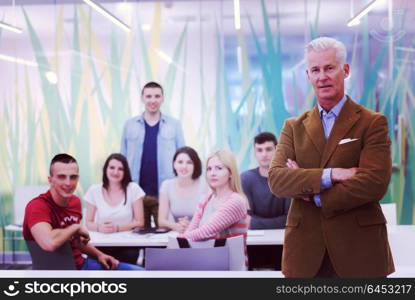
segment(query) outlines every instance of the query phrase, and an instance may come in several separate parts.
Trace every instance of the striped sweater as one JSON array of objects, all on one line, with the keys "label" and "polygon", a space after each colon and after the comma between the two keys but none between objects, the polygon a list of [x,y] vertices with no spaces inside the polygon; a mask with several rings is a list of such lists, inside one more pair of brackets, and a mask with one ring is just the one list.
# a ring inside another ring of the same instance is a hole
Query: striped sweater
[{"label": "striped sweater", "polygon": [[211,199],[213,195],[212,193],[206,196],[199,204],[197,209],[186,231],[181,236],[194,241],[198,241],[210,239],[216,239],[227,238],[242,235],[244,240],[245,266],[246,268],[248,264],[247,244],[246,241],[249,222],[245,202],[242,196],[237,193],[233,193],[226,199],[223,202],[211,217],[209,221],[204,224],[200,225],[201,220],[206,206]]},{"label": "striped sweater", "polygon": [[247,220],[247,211],[244,199],[237,193],[232,193],[220,206],[215,212],[207,223],[199,226],[201,220],[206,206],[210,199],[212,198],[213,194],[208,194],[199,204],[190,224],[184,233],[184,237],[191,240],[196,241],[204,240],[214,238],[214,239],[227,238],[240,235],[244,235],[244,240],[246,241],[248,223]]}]

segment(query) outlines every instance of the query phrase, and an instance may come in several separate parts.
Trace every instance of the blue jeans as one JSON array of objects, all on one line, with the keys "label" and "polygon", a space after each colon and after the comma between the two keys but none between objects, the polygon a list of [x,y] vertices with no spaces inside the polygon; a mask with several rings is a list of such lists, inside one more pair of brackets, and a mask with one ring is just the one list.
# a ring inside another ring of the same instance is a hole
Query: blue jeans
[{"label": "blue jeans", "polygon": [[[86,258],[82,267],[82,270],[106,270],[105,267],[96,260],[88,257],[89,258]],[[116,270],[127,271],[142,271],[145,269],[141,267],[136,265],[121,262],[120,261]]]}]

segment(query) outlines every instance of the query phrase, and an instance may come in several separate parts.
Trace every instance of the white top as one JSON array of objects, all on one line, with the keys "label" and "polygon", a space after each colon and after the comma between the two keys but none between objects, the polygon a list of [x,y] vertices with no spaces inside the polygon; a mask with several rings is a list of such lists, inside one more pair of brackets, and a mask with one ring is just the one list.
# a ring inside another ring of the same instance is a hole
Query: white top
[{"label": "white top", "polygon": [[185,195],[180,195],[177,189],[177,178],[173,178],[163,181],[163,182],[160,188],[160,194],[166,194],[169,201],[170,213],[174,219],[175,222],[178,222],[178,219],[182,217],[187,216],[190,220],[197,208],[198,203],[202,200],[203,195],[207,193],[208,189],[207,185],[203,182],[205,181],[200,178],[196,179],[196,185],[195,189],[191,192]]},{"label": "white top", "polygon": [[96,223],[111,222],[120,226],[126,225],[130,224],[133,220],[133,210],[132,206],[134,202],[143,197],[145,193],[137,183],[130,182],[127,188],[127,200],[124,206],[124,201],[120,202],[117,206],[111,206],[104,200],[103,191],[103,184],[98,184],[92,185],[84,196],[84,198],[87,202],[96,207],[96,211],[95,220]]}]

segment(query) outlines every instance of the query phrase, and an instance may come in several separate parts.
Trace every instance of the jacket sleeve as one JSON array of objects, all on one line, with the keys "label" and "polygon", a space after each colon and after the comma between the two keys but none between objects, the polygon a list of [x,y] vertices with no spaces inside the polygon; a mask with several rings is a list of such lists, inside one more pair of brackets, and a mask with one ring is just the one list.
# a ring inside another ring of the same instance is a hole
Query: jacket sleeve
[{"label": "jacket sleeve", "polygon": [[335,184],[332,188],[325,190],[321,192],[322,206],[322,212],[327,217],[331,217],[344,212],[366,204],[370,202],[375,202],[380,201],[386,192],[390,180],[392,167],[390,146],[391,142],[388,136],[388,129],[387,120],[385,116],[378,114],[370,124],[365,134],[362,138],[364,144],[360,156],[358,170],[355,176],[344,182]]},{"label": "jacket sleeve", "polygon": [[271,192],[278,196],[286,198],[297,197],[305,197],[314,194],[320,193],[321,178],[323,172],[323,168],[313,168],[307,169],[301,168],[295,169],[291,169],[286,166],[287,159],[296,160],[294,145],[293,127],[292,124],[295,119],[288,119],[285,122],[277,148],[270,166],[269,173],[268,182]]}]

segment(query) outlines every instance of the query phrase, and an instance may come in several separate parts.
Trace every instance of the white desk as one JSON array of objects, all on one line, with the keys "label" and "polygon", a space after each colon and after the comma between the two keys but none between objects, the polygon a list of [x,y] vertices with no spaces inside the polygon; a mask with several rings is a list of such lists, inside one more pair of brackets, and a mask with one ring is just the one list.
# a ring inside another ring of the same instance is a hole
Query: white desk
[{"label": "white desk", "polygon": [[[98,247],[128,247],[126,246],[135,247],[163,247],[167,246],[169,236],[173,237],[177,236],[177,232],[171,232],[160,234],[145,234],[145,235],[129,232],[123,232],[108,234],[94,232],[90,232],[91,244]],[[276,229],[274,230],[253,230],[248,231],[247,244],[250,245],[282,245],[284,238],[284,229]]]},{"label": "white desk", "polygon": [[[177,233],[172,232],[161,234],[149,234],[143,235],[130,232],[124,232],[109,234],[100,233],[91,231],[90,234],[92,244],[99,247],[124,247],[128,246],[137,247],[166,247],[168,240],[168,236],[176,237]],[[412,253],[415,253],[415,242],[408,243],[405,241],[415,241],[415,225],[387,225],[389,241],[391,245],[392,253],[395,253],[401,257],[401,252],[405,252],[406,255],[410,248]],[[271,229],[269,230],[248,230],[247,245],[283,245],[284,237],[284,229]],[[397,256],[395,260],[400,260]],[[415,264],[415,257],[414,259],[414,266]]]}]

